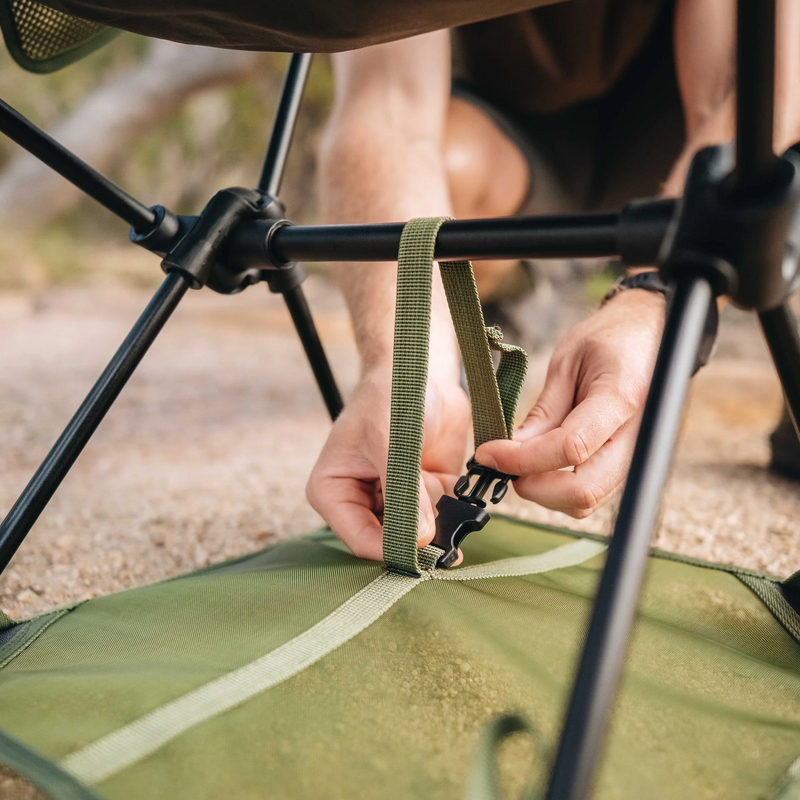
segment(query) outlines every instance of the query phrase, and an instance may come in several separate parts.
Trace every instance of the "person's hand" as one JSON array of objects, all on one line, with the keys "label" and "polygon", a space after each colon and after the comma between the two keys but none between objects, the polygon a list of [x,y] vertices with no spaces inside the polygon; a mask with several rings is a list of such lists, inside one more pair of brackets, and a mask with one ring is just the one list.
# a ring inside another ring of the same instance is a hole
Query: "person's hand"
[{"label": "person's hand", "polygon": [[630,290],[619,293],[594,315],[573,328],[559,344],[551,360],[542,394],[511,441],[499,440],[486,443],[477,450],[476,457],[481,464],[521,477],[512,484],[520,496],[577,518],[585,518],[609,501],[626,478],[663,328],[666,302],[661,295],[641,290]]},{"label": "person's hand", "polygon": [[[326,521],[335,533],[357,557],[382,561],[382,533],[383,491],[385,486],[390,426],[391,367],[365,375],[359,382],[349,402],[334,425],[309,479],[306,491],[310,504]],[[427,390],[419,510],[419,547],[429,544],[435,533],[435,505],[444,492],[452,492],[453,484],[463,469],[470,416],[469,401],[458,383],[439,382],[432,376]]]}]

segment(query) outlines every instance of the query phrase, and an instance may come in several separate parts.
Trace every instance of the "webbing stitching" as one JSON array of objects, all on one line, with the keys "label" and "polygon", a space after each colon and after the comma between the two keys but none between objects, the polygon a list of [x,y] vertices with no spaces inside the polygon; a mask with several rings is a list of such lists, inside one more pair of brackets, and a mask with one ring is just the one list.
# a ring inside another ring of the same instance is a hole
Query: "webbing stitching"
[{"label": "webbing stitching", "polygon": [[505,559],[447,573],[440,570],[425,570],[420,578],[405,577],[386,571],[315,625],[269,653],[160,707],[64,758],[60,763],[61,768],[85,783],[96,784],[150,755],[185,731],[298,674],[356,636],[376,621],[407,593],[427,579],[468,580],[493,577],[519,576],[521,564],[527,564],[530,575],[578,565],[600,552],[600,543],[588,542],[591,547],[575,547],[582,542],[573,542],[535,556]]}]

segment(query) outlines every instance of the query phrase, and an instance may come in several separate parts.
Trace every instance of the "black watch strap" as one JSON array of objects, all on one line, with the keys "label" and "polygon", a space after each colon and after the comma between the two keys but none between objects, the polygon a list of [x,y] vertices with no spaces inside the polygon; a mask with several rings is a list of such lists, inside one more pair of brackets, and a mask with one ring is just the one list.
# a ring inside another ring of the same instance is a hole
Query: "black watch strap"
[{"label": "black watch strap", "polygon": [[648,291],[662,294],[668,301],[671,296],[671,289],[660,277],[658,271],[646,271],[622,278],[614,283],[607,293],[602,302],[602,306],[619,293],[631,289],[643,289]]},{"label": "black watch strap", "polygon": [[[673,293],[671,287],[664,282],[657,271],[646,271],[622,278],[615,283],[610,289],[603,300],[601,305],[605,305],[609,300],[621,292],[631,289],[639,289],[662,294],[669,304]],[[693,374],[706,364],[712,355],[715,346],[719,320],[719,314],[716,299],[710,304],[709,312],[705,325],[703,337],[699,346],[696,363]]]}]

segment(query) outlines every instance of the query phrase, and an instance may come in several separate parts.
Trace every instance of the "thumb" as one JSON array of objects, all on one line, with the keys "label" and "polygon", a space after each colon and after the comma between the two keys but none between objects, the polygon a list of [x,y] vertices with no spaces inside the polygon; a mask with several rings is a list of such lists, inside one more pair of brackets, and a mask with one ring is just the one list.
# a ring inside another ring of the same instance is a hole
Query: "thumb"
[{"label": "thumb", "polygon": [[568,371],[555,367],[551,364],[544,387],[536,403],[529,412],[522,424],[513,434],[512,440],[499,439],[490,441],[480,445],[475,454],[476,460],[485,466],[514,474],[520,474],[518,461],[521,444],[556,429],[561,425],[572,409],[576,391],[575,379]]}]

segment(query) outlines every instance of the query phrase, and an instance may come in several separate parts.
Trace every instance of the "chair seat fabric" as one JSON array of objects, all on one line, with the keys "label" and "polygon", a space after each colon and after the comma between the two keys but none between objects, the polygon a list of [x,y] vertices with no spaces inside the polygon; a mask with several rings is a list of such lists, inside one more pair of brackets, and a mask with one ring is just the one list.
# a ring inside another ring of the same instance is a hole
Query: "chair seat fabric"
[{"label": "chair seat fabric", "polygon": [[370,0],[290,0],[242,0],[232,3],[227,0],[138,0],[134,3],[117,0],[45,0],[48,6],[86,20],[152,37],[221,48],[296,52],[337,52],[404,38],[429,31],[458,26],[550,4],[559,0]]},{"label": "chair seat fabric", "polygon": [[[0,759],[59,799],[80,797],[52,780],[52,773],[67,773],[102,798],[196,800],[203,798],[461,798],[480,731],[499,714],[517,711],[531,722],[540,746],[521,736],[501,749],[500,774],[511,797],[534,777],[542,784],[553,754],[604,557],[606,541],[496,517],[484,531],[465,540],[465,566],[449,571],[427,569],[421,580],[389,573],[379,564],[355,559],[327,530],[173,580],[93,600],[21,623],[0,648],[0,725],[17,743],[17,752],[0,736]],[[800,620],[768,576],[654,553],[595,797],[619,800],[657,800],[787,798],[800,747]]]}]

